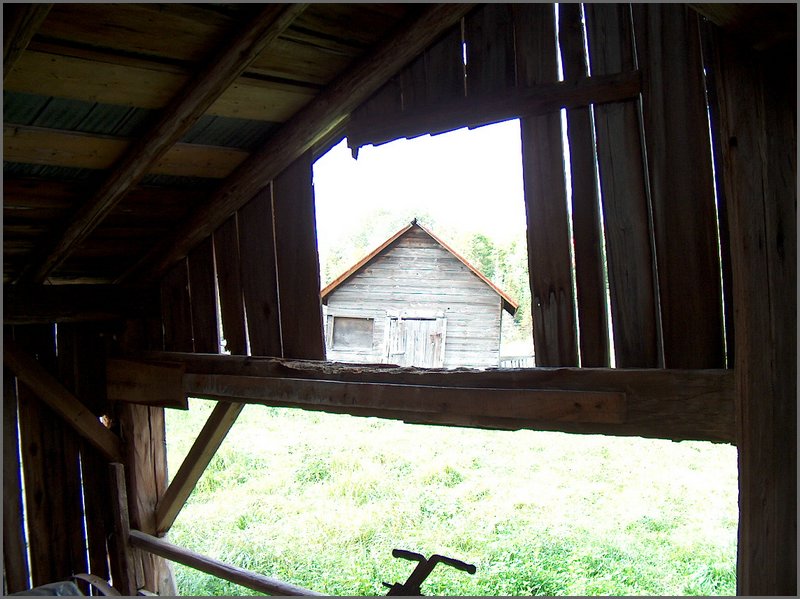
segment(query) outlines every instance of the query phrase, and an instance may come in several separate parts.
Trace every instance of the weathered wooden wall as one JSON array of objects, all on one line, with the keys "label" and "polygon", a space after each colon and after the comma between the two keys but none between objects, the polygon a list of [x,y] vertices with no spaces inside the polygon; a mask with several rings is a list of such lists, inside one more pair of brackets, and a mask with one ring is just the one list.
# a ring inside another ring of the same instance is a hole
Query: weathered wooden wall
[{"label": "weathered wooden wall", "polygon": [[387,361],[386,348],[388,320],[387,312],[422,311],[445,314],[446,321],[444,367],[496,367],[499,361],[501,297],[454,256],[419,228],[412,228],[364,268],[333,291],[327,299],[328,314],[374,318],[373,345],[370,350],[359,351],[327,350],[330,360],[363,363]]},{"label": "weathered wooden wall", "polygon": [[[699,32],[700,16],[686,5],[585,4],[559,6],[557,18],[555,5],[488,4],[475,9],[463,19],[462,35],[443,38],[356,111],[349,125],[351,147],[421,134],[484,124],[519,116],[521,126],[534,342],[537,366],[609,366],[613,349],[615,364],[620,367],[725,368],[725,326],[732,332],[732,313],[723,306],[722,287],[727,286],[729,243],[718,221],[705,95],[706,91]],[[601,84],[608,78],[636,82],[628,95],[609,96]],[[455,49],[464,44],[466,63]],[[444,117],[448,104],[458,108]],[[567,187],[567,159],[572,178]],[[564,132],[560,109],[566,109]],[[564,79],[559,81],[559,57]]]},{"label": "weathered wooden wall", "polygon": [[[76,432],[32,390],[4,367],[4,495],[4,564],[6,591],[16,592],[38,585],[70,578],[73,573],[88,572],[107,580],[110,574],[119,578],[118,563],[109,553],[108,543],[111,526],[111,510],[108,498],[106,472],[107,458],[78,436]],[[61,325],[58,330],[52,325],[6,327],[3,334],[35,357],[40,365],[60,380],[66,388],[84,398],[86,407],[96,416],[109,415],[110,411],[105,399],[105,364],[107,343],[110,331],[107,325]],[[20,492],[24,481],[24,498]]]}]

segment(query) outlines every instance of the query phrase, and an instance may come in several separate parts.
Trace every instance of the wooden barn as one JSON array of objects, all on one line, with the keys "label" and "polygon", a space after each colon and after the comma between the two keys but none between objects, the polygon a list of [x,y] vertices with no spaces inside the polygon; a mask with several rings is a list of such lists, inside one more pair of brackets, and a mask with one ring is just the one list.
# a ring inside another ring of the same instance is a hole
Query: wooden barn
[{"label": "wooden barn", "polygon": [[519,305],[447,244],[415,219],[388,239],[323,289],[321,295],[324,308],[327,358],[335,361],[361,363],[382,363],[433,368],[471,367],[476,368],[497,367],[499,363],[502,310],[514,315]]},{"label": "wooden barn", "polygon": [[[267,593],[313,593],[194,553],[168,542],[170,526],[244,404],[252,403],[455,426],[703,440],[736,445],[739,471],[738,593],[745,595],[796,595],[797,376],[796,361],[796,4],[5,4],[4,10],[4,260],[3,541],[4,591],[13,592],[87,573],[125,593],[175,593],[170,564],[176,560]],[[311,168],[313,160],[346,136],[350,147],[520,118],[535,352],[541,368],[450,370],[326,363]],[[216,406],[171,482],[166,473],[164,412],[187,407],[187,396],[216,400]],[[560,110],[564,108],[569,152],[565,154]]]}]

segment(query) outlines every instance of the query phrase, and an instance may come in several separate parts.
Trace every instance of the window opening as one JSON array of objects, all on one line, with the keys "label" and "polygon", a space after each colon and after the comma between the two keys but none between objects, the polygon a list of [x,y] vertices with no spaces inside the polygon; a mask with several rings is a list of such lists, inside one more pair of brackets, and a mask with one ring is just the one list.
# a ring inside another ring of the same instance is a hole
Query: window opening
[{"label": "window opening", "polygon": [[369,356],[364,345],[348,357],[335,345],[335,330],[326,332],[329,360],[453,368],[496,368],[509,358],[523,358],[532,367],[533,353],[519,121],[513,121],[361,148],[355,161],[344,141],[314,163],[314,184],[320,271],[326,327],[335,326],[334,316],[374,318],[372,352]]}]

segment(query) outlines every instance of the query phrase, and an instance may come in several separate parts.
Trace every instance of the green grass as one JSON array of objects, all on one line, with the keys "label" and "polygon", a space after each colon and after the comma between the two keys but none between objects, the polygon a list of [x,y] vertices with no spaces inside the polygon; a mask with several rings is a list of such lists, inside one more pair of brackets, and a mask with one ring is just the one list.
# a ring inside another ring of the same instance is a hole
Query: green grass
[{"label": "green grass", "polygon": [[[411,425],[398,422],[248,405],[216,455],[169,534],[174,543],[251,570],[330,595],[385,595],[381,582],[404,582],[415,564],[390,557],[392,548],[448,555],[477,565],[475,576],[438,565],[422,588],[427,595],[735,595],[737,492],[735,448],[726,445],[525,431],[507,432]],[[211,409],[211,403],[192,399],[190,412],[167,411],[169,471],[174,474]],[[185,595],[250,595],[254,592],[176,564],[178,591]]]}]

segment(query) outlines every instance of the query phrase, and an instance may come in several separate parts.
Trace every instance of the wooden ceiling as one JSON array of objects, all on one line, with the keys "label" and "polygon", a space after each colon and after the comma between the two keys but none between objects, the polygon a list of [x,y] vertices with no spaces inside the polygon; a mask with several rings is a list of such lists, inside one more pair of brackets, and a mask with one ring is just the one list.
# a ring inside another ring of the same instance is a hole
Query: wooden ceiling
[{"label": "wooden ceiling", "polygon": [[305,151],[339,139],[349,112],[464,15],[470,5],[346,4],[4,4],[4,283],[127,283],[158,276]]}]

